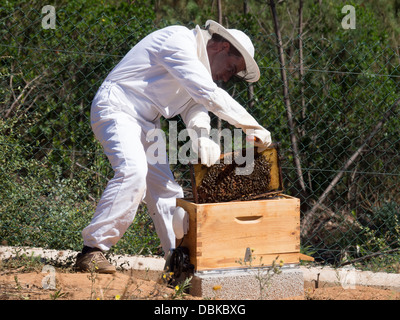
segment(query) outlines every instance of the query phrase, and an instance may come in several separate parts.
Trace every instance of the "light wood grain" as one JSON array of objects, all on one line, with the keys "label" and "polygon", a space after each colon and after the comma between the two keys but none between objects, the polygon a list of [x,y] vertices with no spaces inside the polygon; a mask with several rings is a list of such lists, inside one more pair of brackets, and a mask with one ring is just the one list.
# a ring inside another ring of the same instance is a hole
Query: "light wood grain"
[{"label": "light wood grain", "polygon": [[237,261],[244,258],[247,248],[252,249],[255,263],[261,260],[263,264],[268,265],[278,256],[286,263],[298,263],[300,248],[300,200],[283,194],[279,199],[230,202],[207,204],[198,204],[178,198],[177,205],[182,207],[189,213],[189,232],[185,237],[182,245],[188,247],[191,260],[197,271],[203,270],[240,267]]}]

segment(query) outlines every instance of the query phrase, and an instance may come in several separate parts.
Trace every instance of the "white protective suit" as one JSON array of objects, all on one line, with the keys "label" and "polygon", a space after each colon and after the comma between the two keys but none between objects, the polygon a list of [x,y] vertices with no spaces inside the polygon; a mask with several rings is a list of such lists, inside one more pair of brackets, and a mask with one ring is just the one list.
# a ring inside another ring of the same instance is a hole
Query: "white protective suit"
[{"label": "white protective suit", "polygon": [[172,226],[172,216],[176,203],[176,198],[184,197],[182,189],[174,180],[168,162],[151,164],[146,155],[146,151],[150,144],[146,139],[146,135],[149,131],[160,127],[159,117],[170,118],[180,114],[187,127],[194,130],[205,129],[210,131],[210,118],[207,111],[212,112],[222,119],[243,130],[254,129],[254,134],[266,146],[270,141],[270,133],[260,126],[254,118],[225,91],[217,87],[212,78],[206,48],[210,36],[206,30],[201,30],[199,26],[192,30],[182,26],[172,26],[151,33],[130,50],[127,54],[109,74],[97,92],[92,104],[91,113],[91,123],[95,136],[101,143],[115,173],[114,177],[110,180],[99,202],[92,221],[82,232],[85,246],[94,247],[107,251],[120,239],[133,221],[140,202],[145,200],[165,254],[170,249],[175,247],[175,237]]}]

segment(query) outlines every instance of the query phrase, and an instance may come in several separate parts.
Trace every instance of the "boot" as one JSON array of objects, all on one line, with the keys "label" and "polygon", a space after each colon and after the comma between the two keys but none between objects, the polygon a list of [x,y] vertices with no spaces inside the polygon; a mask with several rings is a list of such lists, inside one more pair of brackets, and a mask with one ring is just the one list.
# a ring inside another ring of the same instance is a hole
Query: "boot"
[{"label": "boot", "polygon": [[81,253],[78,254],[75,267],[77,271],[91,272],[93,271],[99,273],[104,273],[108,274],[116,272],[116,268],[108,261],[104,255],[103,251],[97,248],[84,247]]}]

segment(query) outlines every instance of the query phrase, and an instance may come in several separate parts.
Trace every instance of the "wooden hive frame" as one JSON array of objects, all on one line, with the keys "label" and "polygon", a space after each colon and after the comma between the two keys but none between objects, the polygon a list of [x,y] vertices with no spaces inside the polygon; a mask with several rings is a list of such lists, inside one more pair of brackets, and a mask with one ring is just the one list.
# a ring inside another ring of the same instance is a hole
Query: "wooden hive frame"
[{"label": "wooden hive frame", "polygon": [[[256,199],[262,198],[267,196],[281,193],[284,189],[283,186],[281,165],[280,152],[280,143],[275,143],[261,153],[261,156],[265,158],[271,165],[270,170],[270,180],[267,191],[262,193],[256,193],[248,196],[245,200]],[[191,176],[193,199],[194,203],[200,203],[200,199],[198,191],[203,179],[206,175],[209,172],[210,168],[204,165],[200,164],[191,164],[190,168]],[[234,152],[221,155],[221,163],[224,159],[226,157],[234,158],[234,154],[238,152],[239,151]],[[239,199],[233,199],[236,200],[241,200]]]}]

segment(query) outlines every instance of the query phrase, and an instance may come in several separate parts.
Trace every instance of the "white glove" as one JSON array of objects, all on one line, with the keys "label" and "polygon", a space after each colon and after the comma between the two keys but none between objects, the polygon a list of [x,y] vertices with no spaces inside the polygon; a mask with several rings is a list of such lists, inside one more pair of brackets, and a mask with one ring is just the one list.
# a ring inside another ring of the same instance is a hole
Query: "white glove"
[{"label": "white glove", "polygon": [[221,152],[219,145],[213,141],[213,140],[208,137],[201,137],[193,141],[193,147],[196,152],[197,149],[197,153],[200,159],[202,164],[204,164],[208,167],[209,167],[214,164],[219,160]]},{"label": "white glove", "polygon": [[272,142],[271,137],[271,135],[269,131],[263,128],[264,129],[260,129],[250,130],[253,132],[249,135],[247,135],[246,140],[258,147],[258,152],[262,152],[270,146]]}]

